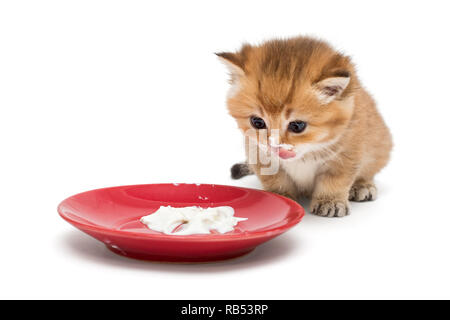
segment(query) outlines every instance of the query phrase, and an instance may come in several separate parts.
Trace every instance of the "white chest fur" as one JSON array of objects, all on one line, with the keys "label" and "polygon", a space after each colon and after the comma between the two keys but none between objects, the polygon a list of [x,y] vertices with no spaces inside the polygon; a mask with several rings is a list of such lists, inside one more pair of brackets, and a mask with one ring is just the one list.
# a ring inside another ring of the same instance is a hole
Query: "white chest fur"
[{"label": "white chest fur", "polygon": [[292,179],[296,184],[300,190],[305,191],[311,192],[313,190],[315,178],[323,162],[319,161],[312,160],[300,160],[284,161],[281,162],[281,166],[285,171]]}]

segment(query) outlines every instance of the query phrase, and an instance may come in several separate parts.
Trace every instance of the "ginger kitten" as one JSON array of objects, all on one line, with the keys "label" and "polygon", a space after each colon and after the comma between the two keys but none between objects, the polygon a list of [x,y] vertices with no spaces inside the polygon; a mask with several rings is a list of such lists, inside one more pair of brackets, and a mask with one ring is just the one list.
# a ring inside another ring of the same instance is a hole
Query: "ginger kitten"
[{"label": "ginger kitten", "polygon": [[[324,42],[303,36],[286,40],[272,40],[257,46],[245,45],[236,53],[224,52],[217,54],[229,68],[231,75],[231,87],[227,100],[229,112],[236,120],[240,129],[246,135],[257,130],[256,148],[265,150],[257,161],[249,164],[248,158],[251,151],[248,140],[246,144],[247,163],[234,165],[232,169],[232,177],[237,178],[254,173],[258,176],[265,189],[297,200],[301,196],[312,197],[310,211],[318,216],[341,217],[349,214],[349,201],[368,201],[376,199],[377,191],[373,181],[375,174],[387,164],[392,146],[391,136],[370,95],[361,86],[350,58],[336,51]],[[262,172],[265,166],[262,161],[264,152],[272,159],[279,159],[279,167],[276,172],[269,174]]]}]

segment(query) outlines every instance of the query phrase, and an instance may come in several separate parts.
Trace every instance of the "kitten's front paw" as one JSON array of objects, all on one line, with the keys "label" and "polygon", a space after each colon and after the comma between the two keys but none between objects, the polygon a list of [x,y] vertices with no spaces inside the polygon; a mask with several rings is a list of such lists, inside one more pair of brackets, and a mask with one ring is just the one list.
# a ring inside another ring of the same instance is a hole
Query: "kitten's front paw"
[{"label": "kitten's front paw", "polygon": [[352,201],[360,202],[367,201],[372,201],[376,199],[377,195],[377,189],[374,184],[369,183],[367,184],[354,184],[351,188],[349,194],[349,200]]},{"label": "kitten's front paw", "polygon": [[349,205],[347,201],[333,200],[313,200],[311,204],[311,213],[319,216],[328,217],[342,217],[346,216],[350,214]]}]

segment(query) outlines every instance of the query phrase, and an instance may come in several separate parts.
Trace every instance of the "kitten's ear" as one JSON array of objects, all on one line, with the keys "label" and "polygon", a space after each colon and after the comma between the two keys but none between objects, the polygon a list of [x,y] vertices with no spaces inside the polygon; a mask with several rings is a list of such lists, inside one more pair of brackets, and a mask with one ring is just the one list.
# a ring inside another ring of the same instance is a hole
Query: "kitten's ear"
[{"label": "kitten's ear", "polygon": [[330,77],[320,81],[314,84],[314,90],[319,100],[323,104],[327,104],[339,97],[340,97],[343,92],[347,87],[350,81],[350,73],[344,73],[337,76]]},{"label": "kitten's ear", "polygon": [[240,58],[239,54],[235,53],[225,52],[219,52],[221,53],[216,53],[216,54],[219,58],[227,67],[230,73],[231,77],[231,81],[234,81],[245,75],[243,63]]}]

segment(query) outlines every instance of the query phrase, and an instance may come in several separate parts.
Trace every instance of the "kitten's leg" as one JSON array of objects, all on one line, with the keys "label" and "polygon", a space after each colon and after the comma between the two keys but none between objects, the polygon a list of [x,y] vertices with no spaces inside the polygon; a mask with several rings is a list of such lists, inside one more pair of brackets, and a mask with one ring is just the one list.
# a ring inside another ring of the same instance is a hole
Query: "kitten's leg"
[{"label": "kitten's leg", "polygon": [[253,173],[247,163],[235,163],[231,168],[231,175],[232,179],[239,179],[243,177],[248,175],[252,175]]},{"label": "kitten's leg", "polygon": [[357,179],[353,184],[350,190],[349,195],[349,200],[352,201],[360,202],[367,201],[372,201],[376,199],[377,197],[377,189],[375,185],[374,184],[372,179]]},{"label": "kitten's leg", "polygon": [[299,195],[298,190],[295,184],[292,180],[283,170],[279,170],[278,173],[271,175],[257,175],[262,184],[265,190],[276,193],[289,198],[297,202]]},{"label": "kitten's leg", "polygon": [[349,194],[349,190],[353,180],[353,177],[348,174],[338,174],[323,174],[317,177],[316,183],[312,197],[310,208],[311,213],[321,216],[330,217],[342,217],[349,214],[349,204],[348,200]]}]

